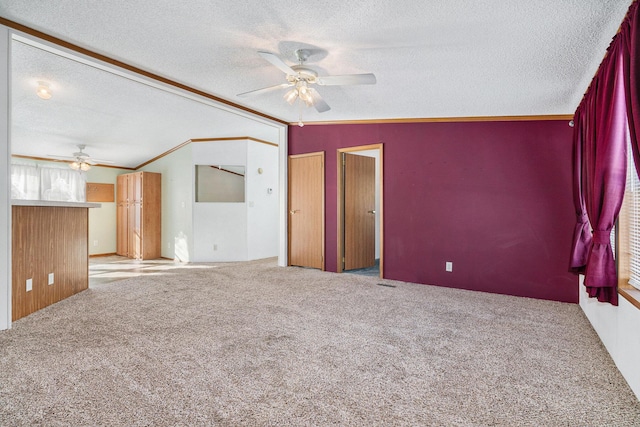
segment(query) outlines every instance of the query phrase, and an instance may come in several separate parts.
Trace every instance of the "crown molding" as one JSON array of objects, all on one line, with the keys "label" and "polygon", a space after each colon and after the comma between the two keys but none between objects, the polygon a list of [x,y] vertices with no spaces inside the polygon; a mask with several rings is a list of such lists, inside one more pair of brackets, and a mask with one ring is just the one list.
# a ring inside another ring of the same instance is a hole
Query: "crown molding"
[{"label": "crown molding", "polygon": [[[271,146],[278,147],[278,144],[252,137],[246,136],[238,136],[236,137],[202,138],[196,138],[188,140],[145,162],[135,167],[127,167],[112,165],[96,164],[91,166],[96,166],[108,168],[130,170],[135,171],[168,155],[191,143],[219,142],[226,141],[230,141],[247,140]],[[13,154],[12,157],[38,161],[57,162],[71,164],[72,160],[64,160],[22,155]]]},{"label": "crown molding", "polygon": [[[24,155],[12,154],[11,157],[14,158],[18,158],[37,161],[57,162],[62,163],[71,164],[74,160],[65,160],[48,158],[44,157],[28,156]],[[99,167],[119,169],[128,170],[135,170],[135,168],[113,165],[95,164],[90,167]]]},{"label": "crown molding", "polygon": [[[349,124],[379,124],[402,123],[451,123],[474,122],[488,122],[511,121],[560,121],[564,120],[569,121],[573,119],[573,114],[566,114],[564,115],[538,115],[516,116],[482,116],[460,117],[421,118],[409,118],[379,119],[322,121],[304,122],[304,126],[311,125],[326,125]],[[298,126],[298,122],[290,122],[288,126]]]},{"label": "crown molding", "polygon": [[190,139],[189,141],[194,143],[207,142],[227,141],[240,140],[248,140],[268,145],[278,147],[278,144],[263,140],[247,136],[241,136],[237,137],[228,137],[206,138],[198,138]]},{"label": "crown molding", "polygon": [[190,139],[167,151],[139,165],[134,168],[135,171],[166,156],[192,143],[216,142],[227,141],[248,140],[272,146],[278,147],[278,145],[267,141],[247,136],[240,136],[236,137],[230,137],[208,138],[198,138]]}]

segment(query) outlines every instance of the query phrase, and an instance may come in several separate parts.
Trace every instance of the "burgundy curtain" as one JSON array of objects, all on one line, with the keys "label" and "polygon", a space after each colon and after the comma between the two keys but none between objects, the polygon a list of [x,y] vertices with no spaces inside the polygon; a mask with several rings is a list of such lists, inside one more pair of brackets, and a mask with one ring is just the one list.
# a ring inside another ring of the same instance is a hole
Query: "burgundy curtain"
[{"label": "burgundy curtain", "polygon": [[618,304],[616,267],[610,242],[610,235],[621,207],[626,181],[626,155],[627,113],[623,75],[623,59],[620,38],[616,38],[611,45],[605,58],[581,106],[585,110],[586,122],[582,127],[584,142],[582,157],[584,171],[583,192],[587,213],[594,231],[585,269],[585,285],[590,297],[595,297],[602,302],[608,302],[614,305]]},{"label": "burgundy curtain", "polygon": [[573,188],[574,204],[577,220],[574,232],[573,242],[570,261],[570,270],[576,273],[584,273],[589,249],[592,241],[592,237],[583,194],[583,166],[582,157],[585,131],[582,127],[586,125],[584,108],[582,104],[576,112],[574,116],[573,166]]},{"label": "burgundy curtain", "polygon": [[636,167],[636,171],[640,174],[640,150],[639,146],[640,140],[640,44],[640,11],[638,2],[634,1],[630,7],[626,17],[620,29],[619,37],[622,41],[622,52],[624,60],[624,77],[627,107],[628,122],[634,161]]}]

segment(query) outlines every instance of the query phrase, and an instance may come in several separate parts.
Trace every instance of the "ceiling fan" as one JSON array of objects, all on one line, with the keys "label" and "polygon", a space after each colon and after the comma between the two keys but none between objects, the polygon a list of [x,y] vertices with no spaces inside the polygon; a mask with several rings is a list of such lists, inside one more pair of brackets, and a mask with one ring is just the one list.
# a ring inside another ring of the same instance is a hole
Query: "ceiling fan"
[{"label": "ceiling fan", "polygon": [[89,170],[92,165],[101,164],[111,164],[115,162],[107,160],[103,160],[91,158],[88,153],[82,151],[86,148],[86,144],[80,144],[76,147],[78,147],[79,151],[72,153],[72,156],[66,156],[48,155],[48,157],[59,160],[67,161],[71,161],[70,165],[69,165],[72,169],[85,171]]},{"label": "ceiling fan", "polygon": [[292,88],[284,94],[284,98],[291,106],[298,99],[307,106],[313,106],[320,113],[330,110],[329,106],[322,98],[313,85],[325,86],[342,85],[351,85],[372,84],[376,84],[376,77],[373,73],[360,74],[325,76],[318,76],[317,72],[304,64],[309,57],[312,51],[308,49],[297,49],[295,53],[299,63],[298,65],[289,66],[279,57],[272,53],[261,51],[257,52],[260,56],[278,68],[286,74],[286,83],[276,85],[239,94],[236,96],[243,97],[261,94],[284,88]]}]

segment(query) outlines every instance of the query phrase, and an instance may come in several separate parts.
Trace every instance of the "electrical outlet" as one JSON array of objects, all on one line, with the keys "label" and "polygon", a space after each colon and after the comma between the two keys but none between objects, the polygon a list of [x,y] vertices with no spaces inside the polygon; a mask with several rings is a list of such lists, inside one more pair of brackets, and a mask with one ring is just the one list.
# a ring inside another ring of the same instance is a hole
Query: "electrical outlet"
[{"label": "electrical outlet", "polygon": [[170,249],[171,249],[171,244],[169,241],[167,244],[167,248]]},{"label": "electrical outlet", "polygon": [[93,242],[93,246],[96,247],[98,246],[98,240],[94,240]]},{"label": "electrical outlet", "polygon": [[54,283],[54,273],[49,273],[48,276],[48,285],[53,285]]},{"label": "electrical outlet", "polygon": [[452,272],[452,262],[446,262],[445,266],[445,270],[448,272]]},{"label": "electrical outlet", "polygon": [[32,278],[30,278],[26,280],[26,290],[27,292],[32,291]]},{"label": "electrical outlet", "polygon": [[213,250],[216,251],[217,251],[218,247],[217,244],[214,244],[213,246]]}]

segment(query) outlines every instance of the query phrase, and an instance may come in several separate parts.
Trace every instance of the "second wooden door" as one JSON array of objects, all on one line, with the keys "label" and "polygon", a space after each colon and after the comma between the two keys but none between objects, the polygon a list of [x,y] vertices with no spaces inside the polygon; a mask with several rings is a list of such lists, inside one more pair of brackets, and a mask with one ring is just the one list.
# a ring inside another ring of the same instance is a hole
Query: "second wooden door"
[{"label": "second wooden door", "polygon": [[343,153],[344,185],[344,269],[348,270],[372,267],[375,263],[375,158],[347,153]]}]

